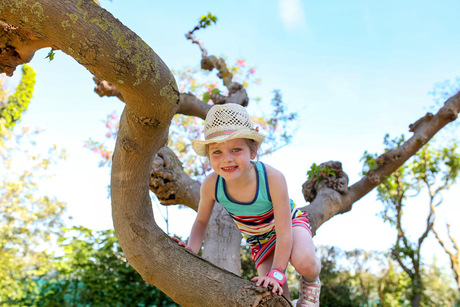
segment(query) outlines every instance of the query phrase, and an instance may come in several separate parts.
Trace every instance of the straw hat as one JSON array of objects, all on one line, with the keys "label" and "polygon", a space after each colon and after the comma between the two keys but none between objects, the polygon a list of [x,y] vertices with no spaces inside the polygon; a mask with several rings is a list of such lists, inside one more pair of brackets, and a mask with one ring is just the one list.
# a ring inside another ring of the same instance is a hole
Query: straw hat
[{"label": "straw hat", "polygon": [[254,129],[250,117],[245,108],[240,105],[232,103],[227,104],[219,105],[215,105],[211,108],[206,117],[204,130],[205,140],[201,140],[191,139],[193,148],[198,155],[202,156],[206,156],[206,145],[212,143],[219,143],[238,138],[244,138],[251,139],[261,144],[266,137],[258,132],[258,128]]}]

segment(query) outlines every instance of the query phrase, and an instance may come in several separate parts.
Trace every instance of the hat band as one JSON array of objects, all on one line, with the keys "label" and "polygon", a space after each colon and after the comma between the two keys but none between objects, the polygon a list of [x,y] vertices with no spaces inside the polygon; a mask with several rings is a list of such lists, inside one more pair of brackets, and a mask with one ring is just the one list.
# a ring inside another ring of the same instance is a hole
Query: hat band
[{"label": "hat band", "polygon": [[228,135],[232,134],[237,131],[235,130],[230,130],[226,131],[221,131],[210,134],[207,136],[206,136],[205,140],[207,140],[223,135]]}]

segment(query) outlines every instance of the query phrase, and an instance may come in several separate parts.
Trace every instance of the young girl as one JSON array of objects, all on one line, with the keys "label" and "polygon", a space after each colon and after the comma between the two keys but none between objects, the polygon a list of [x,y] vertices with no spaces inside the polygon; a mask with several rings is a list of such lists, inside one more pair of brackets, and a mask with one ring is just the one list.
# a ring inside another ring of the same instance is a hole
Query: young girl
[{"label": "young girl", "polygon": [[289,199],[287,185],[284,177],[278,170],[261,162],[252,162],[257,156],[258,149],[265,137],[253,128],[251,120],[245,108],[236,104],[214,105],[207,115],[205,122],[205,140],[192,140],[192,145],[197,154],[208,157],[214,172],[206,177],[201,188],[201,196],[197,216],[192,228],[188,243],[176,240],[181,245],[196,253],[200,250],[215,201],[220,202],[229,213],[249,245],[259,276],[252,279],[259,286],[267,287],[272,285],[274,293],[289,295],[285,272],[289,261],[302,277],[300,281],[300,296],[296,306],[319,306],[320,281],[318,277],[321,269],[320,261],[316,256],[307,214],[295,208],[294,203]]}]

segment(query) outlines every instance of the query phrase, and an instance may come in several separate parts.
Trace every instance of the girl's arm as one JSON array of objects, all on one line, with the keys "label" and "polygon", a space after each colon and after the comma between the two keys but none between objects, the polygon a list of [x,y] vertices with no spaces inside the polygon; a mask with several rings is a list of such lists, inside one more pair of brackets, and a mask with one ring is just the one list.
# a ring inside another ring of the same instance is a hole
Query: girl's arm
[{"label": "girl's arm", "polygon": [[[274,210],[275,227],[277,239],[274,253],[273,262],[269,270],[274,269],[284,272],[288,264],[291,255],[292,245],[292,227],[290,201],[288,195],[287,185],[284,177],[281,173],[270,166],[266,165],[269,188]],[[266,287],[272,284],[274,293],[278,292],[279,295],[283,294],[283,289],[274,278],[266,276],[259,276],[252,279],[252,281],[256,281],[256,286],[261,286]]]},{"label": "girl's arm", "polygon": [[291,255],[292,245],[292,228],[291,211],[287,185],[284,175],[275,169],[267,165],[267,173],[270,190],[270,194],[272,199],[274,210],[275,228],[277,237],[272,268],[282,271],[286,269]]},{"label": "girl's arm", "polygon": [[208,223],[210,219],[212,211],[215,201],[215,195],[214,195],[217,176],[215,173],[213,173],[206,177],[201,187],[200,194],[200,200],[196,219],[192,227],[191,233],[186,248],[196,253],[200,250],[206,231]]}]

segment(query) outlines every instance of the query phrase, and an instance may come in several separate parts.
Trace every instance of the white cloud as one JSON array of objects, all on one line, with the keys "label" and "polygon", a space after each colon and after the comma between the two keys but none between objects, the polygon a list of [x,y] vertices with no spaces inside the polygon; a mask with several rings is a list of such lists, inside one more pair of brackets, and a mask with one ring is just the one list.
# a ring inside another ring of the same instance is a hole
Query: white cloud
[{"label": "white cloud", "polygon": [[284,26],[288,30],[292,30],[304,27],[306,24],[304,9],[303,5],[301,0],[279,0],[280,16]]}]

